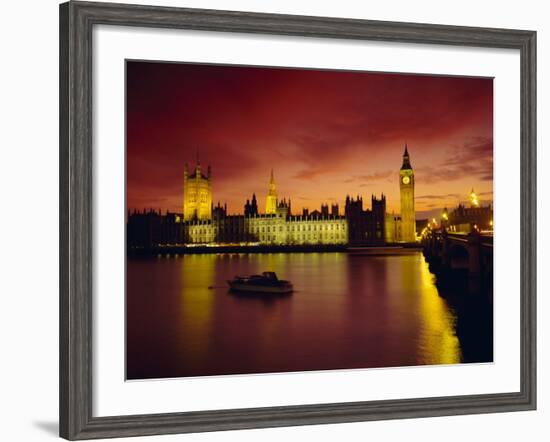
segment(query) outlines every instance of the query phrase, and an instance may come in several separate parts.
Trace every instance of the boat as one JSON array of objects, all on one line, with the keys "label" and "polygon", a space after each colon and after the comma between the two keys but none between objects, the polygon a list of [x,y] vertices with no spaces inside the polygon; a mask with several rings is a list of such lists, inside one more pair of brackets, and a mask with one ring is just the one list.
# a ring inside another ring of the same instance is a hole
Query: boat
[{"label": "boat", "polygon": [[233,279],[227,281],[231,290],[238,292],[257,293],[282,294],[287,294],[293,292],[293,286],[291,282],[284,280],[279,280],[275,272],[263,272],[261,275],[237,276]]}]

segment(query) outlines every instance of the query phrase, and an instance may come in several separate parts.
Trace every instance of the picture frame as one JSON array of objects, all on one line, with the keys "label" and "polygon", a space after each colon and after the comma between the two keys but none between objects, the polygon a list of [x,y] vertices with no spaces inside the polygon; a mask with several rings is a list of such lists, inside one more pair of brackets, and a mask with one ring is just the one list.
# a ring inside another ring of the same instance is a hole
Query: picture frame
[{"label": "picture frame", "polygon": [[[60,320],[60,436],[69,440],[150,435],[392,419],[529,410],[536,409],[536,32],[530,31],[387,22],[365,20],[268,14],[71,1],[60,5]],[[93,61],[92,28],[99,24],[104,25],[195,30],[391,42],[516,49],[520,51],[521,129],[521,214],[521,237],[520,344],[520,391],[488,394],[288,406],[98,417],[92,415],[93,364],[92,343],[93,225],[92,200],[93,189],[92,114],[92,65]]]}]

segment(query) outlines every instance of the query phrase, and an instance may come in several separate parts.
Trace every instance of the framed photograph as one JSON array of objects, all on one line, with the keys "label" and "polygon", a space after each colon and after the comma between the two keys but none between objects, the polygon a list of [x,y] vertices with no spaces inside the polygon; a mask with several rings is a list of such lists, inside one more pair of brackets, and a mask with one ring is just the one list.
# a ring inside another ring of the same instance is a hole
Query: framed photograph
[{"label": "framed photograph", "polygon": [[60,7],[60,435],[69,440],[527,410],[536,408],[536,186],[536,32],[526,31],[68,1]]}]

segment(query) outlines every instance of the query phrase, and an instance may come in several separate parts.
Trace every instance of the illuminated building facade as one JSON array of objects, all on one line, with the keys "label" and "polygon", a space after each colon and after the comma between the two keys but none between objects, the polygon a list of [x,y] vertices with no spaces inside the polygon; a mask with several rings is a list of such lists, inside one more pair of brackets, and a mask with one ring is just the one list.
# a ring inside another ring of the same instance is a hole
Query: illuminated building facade
[{"label": "illuminated building facade", "polygon": [[417,227],[414,196],[415,176],[410,161],[407,144],[405,147],[402,164],[399,174],[400,198],[401,214],[385,214],[385,239],[386,243],[406,242],[410,243],[415,242]]},{"label": "illuminated building facade", "polygon": [[444,210],[441,223],[450,231],[455,232],[469,232],[472,230],[493,230],[493,210],[492,205],[481,206],[478,198],[473,188],[469,195],[470,203],[470,208],[463,204],[460,204],[448,214],[447,209]]},{"label": "illuminated building facade", "polygon": [[184,242],[192,244],[225,243],[246,243],[272,245],[338,244],[348,244],[348,225],[345,217],[331,214],[326,216],[317,211],[311,213],[293,216],[290,212],[290,203],[284,200],[277,205],[275,214],[260,214],[256,211],[250,211],[251,202],[245,203],[245,210],[249,215],[230,215],[224,214],[211,220],[196,220],[183,223]]},{"label": "illuminated building facade", "polygon": [[183,213],[184,221],[201,220],[208,220],[212,219],[212,184],[211,169],[209,165],[205,176],[202,172],[200,163],[198,160],[193,173],[189,173],[188,166],[186,163],[184,171],[183,206]]},{"label": "illuminated building facade", "polygon": [[266,202],[265,211],[266,215],[271,215],[276,214],[277,210],[277,195],[275,182],[274,179],[273,170],[272,168],[268,192],[266,198]]},{"label": "illuminated building facade", "polygon": [[187,244],[191,245],[226,244],[297,245],[380,245],[393,242],[415,241],[414,176],[406,147],[400,175],[401,204],[402,214],[397,216],[386,214],[386,198],[383,193],[380,198],[371,196],[371,208],[363,208],[363,197],[346,197],[344,212],[341,216],[338,204],[322,204],[319,210],[310,211],[305,207],[300,215],[292,213],[290,199],[278,200],[274,175],[272,170],[266,196],[265,214],[259,212],[256,194],[246,200],[242,214],[234,215],[227,214],[227,205],[212,205],[212,184],[210,166],[204,176],[199,161],[191,174],[186,164],[184,174],[184,201],[182,214],[168,213],[162,216],[160,211],[136,212],[128,215],[128,246],[133,247],[147,247],[165,244]]},{"label": "illuminated building facade", "polygon": [[[306,210],[300,215],[292,216],[290,199],[278,200],[273,170],[272,169],[266,199],[266,207],[264,215],[259,213],[256,195],[246,201],[244,208],[243,215],[229,215],[225,206],[218,205],[211,210],[209,217],[192,216],[184,215],[184,222],[182,226],[184,243],[193,244],[203,244],[216,243],[220,244],[235,243],[253,243],[277,245],[324,244],[347,244],[349,240],[348,235],[348,225],[346,217],[339,215],[338,204],[332,204],[330,214],[327,205],[321,206],[321,212],[314,210],[311,214]],[[210,188],[208,186],[208,198],[212,198]],[[210,179],[210,170],[208,176],[202,179]],[[192,178],[196,180],[197,171]]]}]

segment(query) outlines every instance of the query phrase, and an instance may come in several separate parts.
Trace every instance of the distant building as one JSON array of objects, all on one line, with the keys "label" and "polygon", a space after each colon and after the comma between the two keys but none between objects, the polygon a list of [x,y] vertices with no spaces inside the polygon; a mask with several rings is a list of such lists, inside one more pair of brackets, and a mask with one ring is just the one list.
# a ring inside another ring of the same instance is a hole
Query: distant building
[{"label": "distant building", "polygon": [[380,245],[385,243],[385,224],[386,198],[382,193],[381,199],[377,199],[374,195],[371,198],[371,210],[363,210],[363,199],[359,196],[355,199],[349,196],[346,197],[345,210],[345,217],[348,221],[349,235],[349,243],[352,245]]},{"label": "distant building", "polygon": [[340,215],[338,204],[322,204],[319,210],[302,209],[302,215],[292,214],[290,199],[279,199],[272,169],[267,191],[265,213],[259,212],[256,194],[245,201],[242,214],[234,215],[228,214],[226,205],[212,205],[212,179],[210,166],[204,175],[199,161],[191,174],[186,164],[184,169],[183,214],[169,213],[163,215],[155,210],[128,213],[128,246],[145,248],[162,244],[262,244],[285,245],[320,244],[380,245],[396,242],[413,242],[415,238],[414,175],[406,145],[400,172],[401,215],[386,214],[386,197],[383,193],[380,198],[371,195],[371,208],[363,208],[363,197],[346,196],[344,214]]},{"label": "distant building", "polygon": [[182,219],[182,214],[172,213],[168,212],[163,216],[160,210],[148,209],[150,210],[136,211],[128,213],[127,232],[127,245],[131,248],[148,248],[155,245],[162,244],[181,244],[185,242],[185,238]]},{"label": "distant building", "polygon": [[[493,230],[493,210],[492,205],[481,206],[477,196],[473,189],[470,194],[470,207],[466,207],[464,204],[460,204],[448,214],[445,208],[442,222],[449,231],[460,232],[469,232],[472,230]],[[449,220],[443,220],[446,216]]]}]

